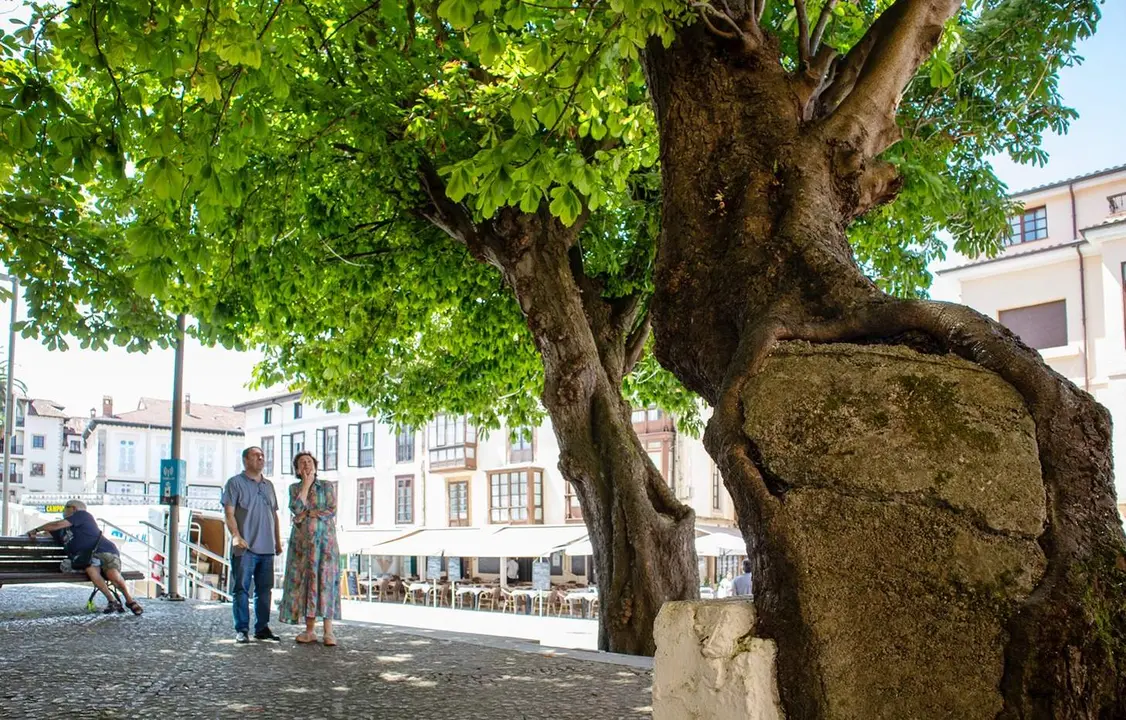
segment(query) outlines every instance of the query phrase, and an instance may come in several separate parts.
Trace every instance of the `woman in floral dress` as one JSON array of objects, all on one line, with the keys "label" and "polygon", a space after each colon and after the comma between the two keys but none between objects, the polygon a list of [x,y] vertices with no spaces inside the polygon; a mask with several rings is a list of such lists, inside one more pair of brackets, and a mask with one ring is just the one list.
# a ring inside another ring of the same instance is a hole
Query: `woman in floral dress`
[{"label": "woman in floral dress", "polygon": [[323,638],[325,646],[336,646],[336,640],[332,628],[332,620],[340,618],[339,557],[335,528],[336,494],[334,486],[317,478],[317,461],[310,452],[299,452],[293,461],[294,470],[300,481],[289,486],[289,506],[292,516],[292,529],[288,548],[279,620],[292,624],[305,623],[305,631],[296,636],[296,641],[303,644],[317,641],[314,632],[317,617],[323,618]]}]

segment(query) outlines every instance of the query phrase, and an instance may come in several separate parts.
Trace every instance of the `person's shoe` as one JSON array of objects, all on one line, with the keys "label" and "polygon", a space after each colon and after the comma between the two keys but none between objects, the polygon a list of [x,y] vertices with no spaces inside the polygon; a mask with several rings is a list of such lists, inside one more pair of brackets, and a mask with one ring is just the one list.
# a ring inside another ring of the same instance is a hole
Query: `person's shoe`
[{"label": "person's shoe", "polygon": [[269,628],[267,628],[260,632],[256,632],[254,636],[256,640],[263,641],[281,642],[281,638],[273,633]]},{"label": "person's shoe", "polygon": [[238,644],[248,644],[250,641],[247,632],[239,632],[236,634],[236,638],[235,642]]},{"label": "person's shoe", "polygon": [[103,610],[103,614],[111,614],[120,612],[124,612],[124,608],[122,607],[120,603],[115,602],[111,602],[107,604],[107,607]]}]

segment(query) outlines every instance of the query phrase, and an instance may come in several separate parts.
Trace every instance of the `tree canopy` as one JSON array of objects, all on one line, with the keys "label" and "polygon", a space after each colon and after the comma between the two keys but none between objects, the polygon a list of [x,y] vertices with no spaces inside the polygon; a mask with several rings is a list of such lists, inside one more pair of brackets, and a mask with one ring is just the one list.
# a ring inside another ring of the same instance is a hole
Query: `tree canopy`
[{"label": "tree canopy", "polygon": [[[639,57],[649,42],[670,43],[683,24],[705,22],[724,34],[726,15],[714,5],[673,0],[453,0],[395,3],[361,0],[169,0],[87,0],[64,5],[34,4],[29,19],[0,36],[0,261],[26,280],[30,319],[23,332],[60,348],[77,338],[83,347],[168,345],[174,333],[174,312],[190,312],[203,341],[267,349],[260,381],[292,380],[328,402],[356,401],[397,422],[414,425],[440,410],[465,413],[485,427],[537,418],[542,369],[520,309],[497,271],[445,237],[440,221],[426,211],[432,189],[473,219],[488,219],[505,207],[548,211],[567,225],[581,224],[581,262],[605,296],[647,299],[660,214],[659,144]],[[904,137],[885,154],[904,178],[897,200],[870,213],[850,230],[861,264],[888,290],[905,296],[926,291],[928,262],[944,254],[944,231],[962,253],[994,252],[1012,210],[987,158],[1002,152],[1021,162],[1044,163],[1039,141],[1045,131],[1063,132],[1073,115],[1057,94],[1058,69],[1078,61],[1074,43],[1092,32],[1100,12],[1094,0],[1005,0],[969,3],[948,26],[938,50],[908,87],[898,111]],[[797,68],[819,44],[847,52],[890,1],[800,3],[767,2],[763,22],[780,42],[783,63]],[[625,384],[637,402],[656,402],[690,417],[694,399],[648,356]]]}]

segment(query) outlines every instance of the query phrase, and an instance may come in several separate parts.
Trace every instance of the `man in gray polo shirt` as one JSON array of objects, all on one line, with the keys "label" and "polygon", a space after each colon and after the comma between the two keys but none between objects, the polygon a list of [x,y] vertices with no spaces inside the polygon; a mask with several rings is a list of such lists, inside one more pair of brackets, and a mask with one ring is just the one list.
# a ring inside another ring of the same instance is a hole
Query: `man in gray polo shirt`
[{"label": "man in gray polo shirt", "polygon": [[282,552],[277,500],[273,484],[261,474],[265,464],[263,451],[256,446],[245,448],[242,455],[244,471],[228,480],[222,495],[226,524],[232,536],[231,567],[234,623],[237,643],[249,643],[249,595],[252,586],[255,594],[255,620],[254,637],[259,640],[280,641],[268,626],[274,570],[274,558]]}]

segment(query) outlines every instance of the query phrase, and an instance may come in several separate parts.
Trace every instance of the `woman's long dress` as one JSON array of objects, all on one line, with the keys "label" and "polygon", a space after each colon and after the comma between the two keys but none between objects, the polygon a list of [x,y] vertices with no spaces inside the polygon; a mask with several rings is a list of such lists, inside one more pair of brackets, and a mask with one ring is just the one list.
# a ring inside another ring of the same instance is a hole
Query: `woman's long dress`
[{"label": "woman's long dress", "polygon": [[[316,479],[310,488],[306,502],[299,501],[300,481],[289,487],[289,508],[294,518],[287,555],[282,597],[279,609],[279,621],[298,624],[311,617],[340,619],[341,611],[339,577],[339,555],[335,526],[336,493],[333,485]],[[305,516],[298,521],[298,513],[316,510],[333,513],[322,517]]]}]

